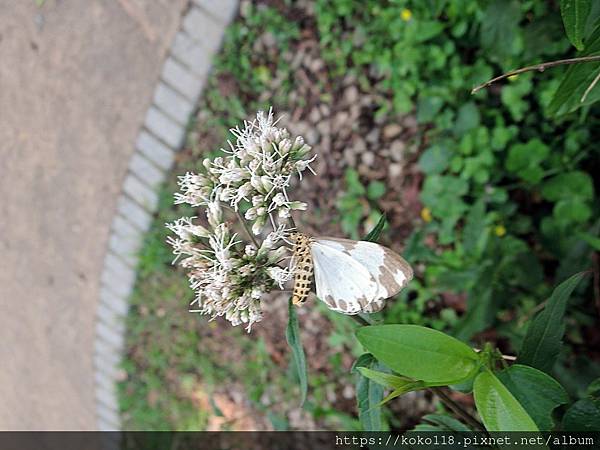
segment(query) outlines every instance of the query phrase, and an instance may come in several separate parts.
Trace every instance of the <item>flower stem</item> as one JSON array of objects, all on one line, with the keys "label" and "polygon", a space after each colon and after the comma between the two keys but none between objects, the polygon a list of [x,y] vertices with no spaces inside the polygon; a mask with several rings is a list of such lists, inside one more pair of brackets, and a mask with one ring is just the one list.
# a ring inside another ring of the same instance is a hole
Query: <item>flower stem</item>
[{"label": "flower stem", "polygon": [[261,247],[260,246],[258,242],[252,233],[253,232],[249,229],[248,225],[238,209],[235,212],[239,220],[246,232],[249,237],[257,249]]},{"label": "flower stem", "polygon": [[485,429],[480,422],[476,419],[458,403],[445,393],[442,388],[438,387],[431,387],[430,390],[437,395],[441,402],[456,414],[462,418],[466,423],[476,430],[485,431]]}]

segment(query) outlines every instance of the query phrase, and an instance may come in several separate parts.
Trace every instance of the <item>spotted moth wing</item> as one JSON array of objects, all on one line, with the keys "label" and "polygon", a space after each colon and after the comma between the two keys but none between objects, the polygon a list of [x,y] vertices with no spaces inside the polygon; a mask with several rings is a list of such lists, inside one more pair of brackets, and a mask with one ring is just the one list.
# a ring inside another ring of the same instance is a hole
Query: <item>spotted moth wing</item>
[{"label": "spotted moth wing", "polygon": [[330,309],[347,314],[356,314],[360,312],[372,313],[380,310],[384,307],[386,299],[395,295],[413,278],[412,268],[403,258],[388,248],[372,242],[323,237],[314,239],[311,249],[314,266],[314,272],[317,296],[325,302]]}]

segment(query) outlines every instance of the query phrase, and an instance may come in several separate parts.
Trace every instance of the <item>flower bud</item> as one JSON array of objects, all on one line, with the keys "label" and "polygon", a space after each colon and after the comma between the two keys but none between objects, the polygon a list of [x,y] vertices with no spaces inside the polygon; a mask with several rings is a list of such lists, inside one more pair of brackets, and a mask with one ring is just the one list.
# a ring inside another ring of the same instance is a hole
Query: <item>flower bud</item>
[{"label": "flower bud", "polygon": [[221,207],[219,203],[215,201],[207,203],[207,216],[209,224],[214,228],[218,227],[222,220],[222,211]]},{"label": "flower bud", "polygon": [[261,182],[264,190],[268,192],[269,191],[270,191],[273,186],[273,184],[268,176],[265,175],[261,177]]},{"label": "flower bud", "polygon": [[251,185],[258,191],[263,193],[264,189],[261,179],[261,177],[257,175],[252,175],[250,181]]},{"label": "flower bud", "polygon": [[292,147],[292,142],[288,139],[283,139],[279,144],[278,146],[279,152],[283,155],[287,154],[291,149]]},{"label": "flower bud", "polygon": [[270,252],[269,253],[268,258],[268,262],[270,263],[274,263],[282,260],[288,256],[288,251],[290,250],[286,247],[282,246]]},{"label": "flower bud", "polygon": [[195,235],[196,236],[203,238],[208,238],[210,235],[210,231],[206,228],[200,225],[192,225],[189,229],[191,233]]},{"label": "flower bud", "polygon": [[285,207],[282,207],[278,208],[278,218],[281,219],[287,219],[291,216],[289,208]]},{"label": "flower bud", "polygon": [[253,206],[257,206],[261,205],[264,201],[264,196],[260,195],[256,195],[252,197],[252,202]]},{"label": "flower bud", "polygon": [[272,201],[275,205],[280,206],[286,204],[286,199],[283,193],[279,192],[273,197]]},{"label": "flower bud", "polygon": [[306,204],[308,203],[298,201],[294,201],[289,203],[289,208],[293,210],[306,210],[308,205]]},{"label": "flower bud", "polygon": [[299,136],[295,138],[295,139],[291,149],[292,151],[296,151],[301,148],[304,144],[304,138],[301,136]]},{"label": "flower bud", "polygon": [[244,215],[245,219],[250,220],[255,220],[257,217],[258,216],[256,207],[251,207],[246,211]]},{"label": "flower bud", "polygon": [[261,232],[266,222],[266,215],[263,215],[258,217],[252,226],[252,231],[254,235],[259,235]]},{"label": "flower bud", "polygon": [[308,144],[303,144],[297,151],[295,155],[294,154],[295,158],[299,158],[298,159],[303,157],[311,151],[311,146],[307,145]]}]

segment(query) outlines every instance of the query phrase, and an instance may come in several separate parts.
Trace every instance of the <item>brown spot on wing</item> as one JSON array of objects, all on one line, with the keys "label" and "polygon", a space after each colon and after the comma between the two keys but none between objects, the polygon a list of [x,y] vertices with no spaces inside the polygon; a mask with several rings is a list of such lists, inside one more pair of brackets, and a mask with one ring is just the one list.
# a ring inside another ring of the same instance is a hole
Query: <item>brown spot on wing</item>
[{"label": "brown spot on wing", "polygon": [[[387,248],[384,247],[384,267],[378,281],[386,288],[389,297],[396,295],[413,277],[413,271],[410,265],[399,255]],[[396,270],[400,270],[405,276],[405,280],[400,285],[394,277]]]},{"label": "brown spot on wing", "polygon": [[326,295],[322,300],[331,308],[337,308],[337,303],[336,305],[335,301],[331,295]]}]

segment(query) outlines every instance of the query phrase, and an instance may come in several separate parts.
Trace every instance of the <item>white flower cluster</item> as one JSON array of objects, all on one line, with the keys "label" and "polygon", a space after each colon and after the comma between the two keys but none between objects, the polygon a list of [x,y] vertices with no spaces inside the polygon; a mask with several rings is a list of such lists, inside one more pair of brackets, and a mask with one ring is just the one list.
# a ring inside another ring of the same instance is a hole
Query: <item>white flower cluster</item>
[{"label": "white flower cluster", "polygon": [[[234,325],[245,323],[248,329],[262,318],[261,297],[276,287],[282,288],[293,274],[289,267],[279,267],[288,255],[288,248],[283,245],[291,229],[285,226],[292,210],[306,210],[306,203],[290,200],[288,192],[292,178],[296,173],[301,181],[304,169],[312,170],[309,165],[315,158],[307,158],[311,149],[300,136],[292,140],[286,129],[276,127],[272,112],[266,114],[259,112],[255,121],[244,123],[245,127],[232,129],[236,142],[230,144],[226,156],[202,161],[206,172],[201,174],[186,173],[179,182],[181,192],[175,194],[176,203],[185,203],[206,209],[208,228],[194,223],[195,217],[185,217],[166,225],[177,236],[167,238],[177,258],[183,257],[180,264],[187,269],[191,287],[197,294],[192,304],[193,311],[211,315],[211,317],[224,316]],[[228,209],[235,213],[242,222],[251,224],[250,242],[243,242],[231,228],[231,223],[224,220],[224,211]],[[268,225],[272,230],[260,244],[258,238]]]}]

